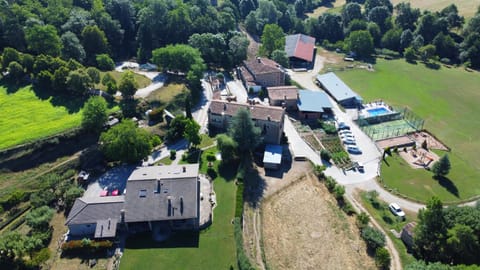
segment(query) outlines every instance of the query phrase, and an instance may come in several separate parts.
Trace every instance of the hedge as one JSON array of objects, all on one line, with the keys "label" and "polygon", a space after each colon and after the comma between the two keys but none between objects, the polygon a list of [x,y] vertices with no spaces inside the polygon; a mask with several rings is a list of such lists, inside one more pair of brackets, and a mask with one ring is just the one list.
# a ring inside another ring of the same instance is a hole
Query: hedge
[{"label": "hedge", "polygon": [[235,212],[235,217],[242,218],[243,210],[243,204],[244,200],[243,195],[244,191],[244,187],[243,183],[238,183],[236,193]]},{"label": "hedge", "polygon": [[95,252],[105,250],[110,248],[113,246],[113,242],[108,240],[94,241],[96,240],[89,240],[83,239],[85,240],[73,240],[66,242],[63,243],[61,247],[63,253],[64,252],[78,252],[91,251]]},{"label": "hedge", "polygon": [[240,270],[253,270],[255,269],[252,265],[249,259],[245,253],[243,246],[243,236],[242,231],[241,222],[239,217],[235,217],[234,222],[234,233],[236,246],[237,256],[237,263]]}]

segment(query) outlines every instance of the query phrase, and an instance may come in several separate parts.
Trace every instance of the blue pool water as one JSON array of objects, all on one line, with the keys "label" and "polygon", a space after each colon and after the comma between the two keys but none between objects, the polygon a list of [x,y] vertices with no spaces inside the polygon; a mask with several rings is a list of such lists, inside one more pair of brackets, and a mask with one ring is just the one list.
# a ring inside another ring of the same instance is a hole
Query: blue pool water
[{"label": "blue pool water", "polygon": [[371,109],[367,109],[367,113],[368,112],[370,116],[374,116],[383,115],[388,113],[391,112],[384,107],[379,107],[377,108]]}]

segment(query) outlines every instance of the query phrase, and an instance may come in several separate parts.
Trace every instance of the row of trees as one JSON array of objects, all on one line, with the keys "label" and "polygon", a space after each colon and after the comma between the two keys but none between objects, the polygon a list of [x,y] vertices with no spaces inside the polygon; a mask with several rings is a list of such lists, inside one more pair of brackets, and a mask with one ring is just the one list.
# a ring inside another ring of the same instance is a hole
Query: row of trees
[{"label": "row of trees", "polygon": [[[480,15],[480,9],[468,23],[464,25],[465,19],[459,15],[457,7],[453,4],[438,12],[425,11],[421,13],[419,9],[411,7],[409,3],[400,3],[394,7],[389,0],[367,0],[365,1],[347,1],[340,14],[330,13],[324,13],[316,19],[308,19],[305,23],[305,28],[307,32],[314,36],[320,41],[327,41],[327,43],[337,43],[336,47],[342,48],[353,51],[362,57],[366,57],[373,53],[375,47],[388,49],[396,52],[408,54],[410,58],[420,57],[423,61],[436,56],[446,62],[451,63],[465,62],[474,67],[480,67]],[[363,6],[357,2],[364,2]]]}]

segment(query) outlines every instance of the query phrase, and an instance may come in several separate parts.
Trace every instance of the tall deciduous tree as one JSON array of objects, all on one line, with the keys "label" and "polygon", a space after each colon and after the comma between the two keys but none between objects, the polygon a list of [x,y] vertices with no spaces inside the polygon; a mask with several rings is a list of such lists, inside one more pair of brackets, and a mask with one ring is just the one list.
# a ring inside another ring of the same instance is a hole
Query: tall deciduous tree
[{"label": "tall deciduous tree", "polygon": [[104,32],[95,25],[93,26],[87,26],[83,29],[82,34],[82,43],[88,58],[92,64],[95,59],[95,55],[108,52],[108,43]]},{"label": "tall deciduous tree", "polygon": [[107,120],[107,104],[104,98],[99,96],[94,96],[89,98],[87,102],[85,103],[82,115],[82,126],[85,128],[94,132],[100,132],[104,124]]},{"label": "tall deciduous tree", "polygon": [[270,56],[272,52],[276,50],[280,50],[284,49],[285,43],[285,36],[282,29],[277,25],[275,24],[267,24],[264,28],[263,33],[261,37],[262,44],[260,48],[260,53],[268,57]]},{"label": "tall deciduous tree", "polygon": [[120,124],[116,125],[107,131],[101,134],[100,139],[101,149],[108,159],[113,160],[119,160],[124,162],[133,163],[139,162],[139,161],[148,156],[152,149],[151,136],[146,130],[137,128],[134,122],[129,120],[123,120]]},{"label": "tall deciduous tree", "polygon": [[374,52],[374,48],[373,39],[369,32],[367,31],[355,31],[350,34],[350,35],[346,40],[346,45],[348,49],[349,50],[355,52],[358,56],[363,57],[368,57]]},{"label": "tall deciduous tree", "polygon": [[200,144],[201,140],[201,138],[199,134],[200,126],[195,120],[191,119],[189,119],[186,123],[184,132],[184,136],[190,144],[194,146],[194,147]]},{"label": "tall deciduous tree", "polygon": [[443,205],[439,198],[433,196],[427,203],[427,209],[421,209],[418,214],[418,224],[415,229],[414,238],[415,251],[423,260],[431,262],[439,261],[443,258],[443,254],[445,251],[447,231],[446,222],[443,211]]},{"label": "tall deciduous tree", "polygon": [[203,64],[203,60],[199,50],[192,47],[188,45],[178,44],[180,45],[169,45],[165,47],[156,49],[152,53],[152,62],[156,64],[160,67],[165,70],[179,71],[185,73],[189,71],[194,64]]},{"label": "tall deciduous tree", "polygon": [[128,98],[132,97],[135,93],[137,89],[137,85],[133,72],[129,71],[127,71],[123,73],[119,84],[118,89],[122,94],[123,97]]},{"label": "tall deciduous tree", "polygon": [[235,141],[229,136],[225,134],[220,134],[218,135],[217,136],[217,146],[220,151],[221,155],[222,163],[226,163],[227,164],[235,160],[237,155],[236,152],[237,145]]},{"label": "tall deciduous tree", "polygon": [[31,27],[28,27],[25,31],[25,36],[28,47],[29,50],[36,54],[45,54],[53,56],[59,56],[61,51],[62,45],[62,41],[58,35],[55,27],[51,25],[35,25]]},{"label": "tall deciduous tree", "polygon": [[444,156],[440,158],[437,162],[433,164],[432,170],[435,176],[444,176],[448,174],[450,170],[451,166],[447,153]]},{"label": "tall deciduous tree", "polygon": [[289,66],[289,60],[287,55],[285,51],[283,50],[274,50],[271,55],[271,59],[273,60],[282,66],[286,68],[290,67]]},{"label": "tall deciduous tree", "polygon": [[237,112],[233,117],[229,129],[229,134],[236,143],[238,148],[239,155],[243,158],[246,155],[250,155],[252,150],[260,143],[261,139],[260,135],[261,133],[260,129],[254,125],[250,112],[246,109],[240,108]]},{"label": "tall deciduous tree", "polygon": [[74,94],[79,95],[84,95],[87,91],[91,84],[91,78],[84,70],[80,69],[79,70],[75,70],[70,72],[67,78],[67,86],[68,90]]},{"label": "tall deciduous tree", "polygon": [[64,59],[68,59],[72,58],[78,61],[82,62],[85,58],[86,54],[84,49],[78,38],[73,32],[68,31],[63,34],[62,34],[61,38],[63,46],[61,53],[61,54]]}]

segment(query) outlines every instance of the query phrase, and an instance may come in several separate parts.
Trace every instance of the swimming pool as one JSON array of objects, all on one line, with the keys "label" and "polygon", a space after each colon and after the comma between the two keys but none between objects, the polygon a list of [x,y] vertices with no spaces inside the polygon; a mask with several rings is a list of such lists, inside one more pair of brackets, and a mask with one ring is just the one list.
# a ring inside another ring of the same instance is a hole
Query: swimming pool
[{"label": "swimming pool", "polygon": [[368,109],[367,110],[367,111],[370,117],[382,115],[390,113],[390,111],[384,107],[376,107],[378,108]]}]

